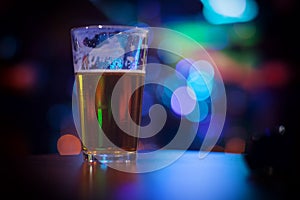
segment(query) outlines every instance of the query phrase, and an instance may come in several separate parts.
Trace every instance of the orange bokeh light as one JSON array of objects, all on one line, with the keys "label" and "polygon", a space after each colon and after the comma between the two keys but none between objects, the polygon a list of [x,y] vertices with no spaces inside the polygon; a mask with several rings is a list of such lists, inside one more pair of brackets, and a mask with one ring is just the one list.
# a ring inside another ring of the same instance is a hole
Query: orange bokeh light
[{"label": "orange bokeh light", "polygon": [[81,142],[79,138],[71,134],[65,134],[58,139],[57,144],[57,149],[60,155],[77,155],[81,153],[82,147]]},{"label": "orange bokeh light", "polygon": [[244,139],[239,138],[235,137],[230,139],[226,142],[225,148],[225,152],[230,153],[244,153],[246,144]]}]

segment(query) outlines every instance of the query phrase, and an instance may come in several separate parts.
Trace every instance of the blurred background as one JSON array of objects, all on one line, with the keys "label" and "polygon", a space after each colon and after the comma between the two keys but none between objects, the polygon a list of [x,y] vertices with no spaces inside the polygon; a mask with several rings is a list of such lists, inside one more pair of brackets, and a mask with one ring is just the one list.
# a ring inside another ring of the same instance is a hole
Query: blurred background
[{"label": "blurred background", "polygon": [[[174,1],[168,0],[98,0],[28,1],[0,0],[0,66],[1,130],[1,147],[11,154],[20,155],[58,153],[57,145],[60,138],[66,134],[77,135],[72,116],[72,93],[74,78],[71,50],[70,28],[95,24],[113,24],[161,27],[178,31],[192,38],[205,48],[217,65],[224,82],[227,99],[227,109],[225,125],[220,138],[213,150],[229,152],[245,152],[247,143],[254,133],[267,133],[275,127],[283,125],[288,136],[285,146],[278,146],[278,148],[290,148],[295,146],[297,142],[295,138],[299,116],[299,58],[300,36],[296,14],[299,9],[296,0],[181,0]],[[156,92],[150,87],[146,87],[143,105],[143,123],[147,123],[147,109],[154,103],[161,103],[168,110],[169,118],[163,132],[142,142],[145,147],[154,149],[166,145],[173,137],[180,117],[176,109],[162,98],[164,94]],[[204,106],[199,119],[190,119],[191,123],[200,123],[196,138],[189,149],[199,150],[209,122],[209,99],[204,98],[201,102]],[[159,55],[149,57],[152,61],[159,60],[183,71],[186,67],[183,60],[179,58],[169,62]]]}]

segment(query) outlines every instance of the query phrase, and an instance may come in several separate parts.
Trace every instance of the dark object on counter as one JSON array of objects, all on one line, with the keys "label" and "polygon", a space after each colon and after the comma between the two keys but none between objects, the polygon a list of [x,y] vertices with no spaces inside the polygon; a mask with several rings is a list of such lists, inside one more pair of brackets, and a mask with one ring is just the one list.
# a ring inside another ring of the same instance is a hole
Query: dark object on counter
[{"label": "dark object on counter", "polygon": [[250,139],[248,145],[247,143],[245,158],[251,170],[253,170],[257,175],[262,176],[273,176],[278,175],[284,171],[286,167],[286,161],[288,154],[287,150],[288,146],[286,139],[286,132],[285,127],[281,125],[272,129],[266,129],[263,133],[253,134]]},{"label": "dark object on counter", "polygon": [[294,155],[288,131],[283,125],[275,127],[271,129],[267,129],[263,132],[258,134],[253,134],[249,140],[245,150],[244,158],[249,167],[251,171],[251,180],[264,186],[269,189],[269,190],[278,194],[276,197],[279,199],[286,196],[291,194],[291,190],[295,181],[292,181],[292,177],[296,176],[295,172],[296,172],[295,168],[296,158],[292,155]]}]

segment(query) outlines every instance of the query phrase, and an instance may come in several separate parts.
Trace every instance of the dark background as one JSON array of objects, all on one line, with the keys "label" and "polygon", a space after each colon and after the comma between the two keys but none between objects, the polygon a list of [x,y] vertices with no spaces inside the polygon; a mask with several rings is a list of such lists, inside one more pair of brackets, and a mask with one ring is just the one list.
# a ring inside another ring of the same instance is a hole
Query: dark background
[{"label": "dark background", "polygon": [[[76,134],[73,126],[71,104],[74,79],[71,50],[70,29],[76,26],[83,26],[91,24],[120,24],[133,25],[141,22],[150,26],[159,26],[163,27],[170,22],[176,22],[184,19],[206,21],[201,13],[203,5],[198,0],[187,0],[171,1],[165,0],[155,1],[160,7],[159,13],[151,18],[146,16],[151,14],[151,9],[145,9],[146,1],[140,0],[120,1],[96,0],[33,1],[0,0],[0,20],[1,24],[0,37],[0,87],[1,109],[0,114],[1,127],[0,131],[1,139],[1,147],[11,154],[21,155],[26,154],[40,154],[57,153],[57,141],[62,135],[67,133]],[[247,49],[238,43],[227,47],[226,52],[243,55],[244,51],[250,50],[259,61],[257,65],[252,67],[256,69],[263,69],[264,77],[268,77],[268,84],[255,88],[249,92],[229,78],[224,79],[227,95],[228,111],[223,133],[216,150],[226,151],[226,142],[229,137],[237,136],[242,138],[246,143],[253,132],[263,132],[268,129],[281,125],[285,126],[288,139],[286,145],[276,147],[293,151],[298,142],[296,138],[299,118],[299,76],[299,40],[298,19],[296,15],[299,11],[296,0],[287,0],[263,1],[256,1],[260,10],[257,16],[251,23],[255,24],[260,33],[259,41]],[[247,98],[247,104],[240,113],[236,106],[241,98],[230,92],[235,91]],[[200,140],[195,142],[190,149],[199,149]],[[126,13],[124,2],[129,4],[130,12]],[[240,132],[232,129],[238,125],[244,129]],[[107,11],[113,12],[115,17],[108,16]],[[281,74],[285,74],[286,79],[280,80]]]}]

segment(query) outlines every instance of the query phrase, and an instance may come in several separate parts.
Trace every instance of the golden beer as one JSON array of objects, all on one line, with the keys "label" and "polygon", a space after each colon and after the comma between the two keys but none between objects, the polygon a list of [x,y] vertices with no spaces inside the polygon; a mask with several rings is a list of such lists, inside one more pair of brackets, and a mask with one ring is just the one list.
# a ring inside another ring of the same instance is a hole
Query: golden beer
[{"label": "golden beer", "polygon": [[[101,151],[102,155],[105,150],[109,154],[119,148],[125,151],[133,152],[137,151],[139,131],[139,126],[132,126],[131,119],[138,125],[140,125],[141,119],[142,103],[143,87],[145,72],[141,70],[127,70],[126,72],[121,70],[94,70],[92,71],[78,72],[75,74],[77,87],[77,92],[80,120],[81,138],[82,142],[89,154],[97,154]],[[117,83],[121,88],[119,89],[113,104],[111,100],[113,91]],[[91,122],[95,121],[96,117],[101,131],[98,134]],[[130,130],[130,135],[124,132],[117,124],[122,124],[122,126],[126,126],[126,130]],[[114,116],[112,112],[112,106],[117,111]]]}]

